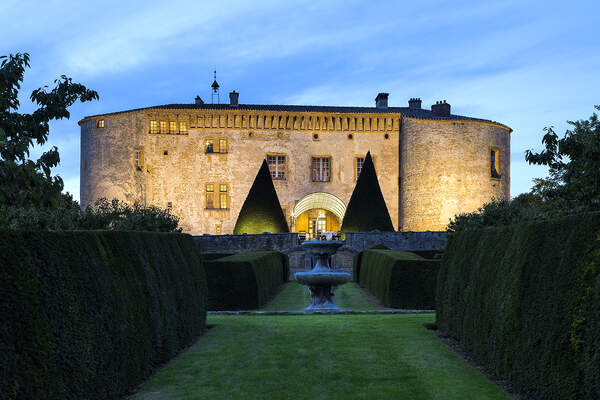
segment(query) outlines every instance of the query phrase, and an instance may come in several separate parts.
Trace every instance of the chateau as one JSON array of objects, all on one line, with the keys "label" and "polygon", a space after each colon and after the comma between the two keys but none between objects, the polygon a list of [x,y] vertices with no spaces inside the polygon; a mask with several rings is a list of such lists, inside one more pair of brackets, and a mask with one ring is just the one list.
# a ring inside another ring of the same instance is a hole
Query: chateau
[{"label": "chateau", "polygon": [[[113,198],[171,209],[179,217],[184,231],[193,234],[232,234],[238,214],[263,159],[267,159],[278,196],[291,230],[296,232],[337,231],[359,174],[367,151],[371,151],[382,192],[395,228],[402,231],[445,230],[450,218],[458,213],[473,211],[492,198],[510,198],[510,128],[494,121],[451,114],[451,106],[445,101],[436,102],[430,109],[423,109],[420,98],[409,99],[407,107],[389,107],[387,93],[378,93],[373,107],[358,107],[238,104],[239,92],[229,93],[230,104],[206,104],[197,96],[195,103],[162,105],[86,117],[79,122],[81,129],[80,197],[82,207],[92,204],[100,197]],[[212,93],[218,93],[218,85],[215,80]]]}]

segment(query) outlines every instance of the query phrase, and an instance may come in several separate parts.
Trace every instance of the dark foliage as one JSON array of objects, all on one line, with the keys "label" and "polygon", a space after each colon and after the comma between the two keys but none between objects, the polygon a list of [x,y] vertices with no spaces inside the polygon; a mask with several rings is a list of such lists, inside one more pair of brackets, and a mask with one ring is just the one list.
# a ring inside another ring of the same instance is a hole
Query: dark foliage
[{"label": "dark foliage", "polygon": [[221,310],[245,310],[256,309],[265,304],[275,293],[281,284],[288,280],[289,272],[289,263],[287,255],[271,250],[261,250],[242,254],[238,254],[205,262],[208,290],[208,309],[212,311]]},{"label": "dark foliage", "polygon": [[438,278],[437,297],[437,326],[445,334],[459,340],[467,353],[502,379],[508,379],[519,390],[535,399],[598,399],[600,386],[600,213],[564,217],[559,219],[460,232],[451,237],[445,252]]},{"label": "dark foliage", "polygon": [[267,232],[272,233],[280,233],[289,232],[289,228],[275,190],[266,160],[264,160],[259,171],[240,211],[234,230],[234,234],[255,234]]},{"label": "dark foliage", "polygon": [[[359,282],[360,270],[361,263],[363,251],[361,251],[353,257],[353,279],[355,282]],[[368,249],[375,249],[388,250],[390,249],[386,246],[382,244],[378,244]]]},{"label": "dark foliage", "polygon": [[395,231],[384,199],[380,188],[371,156],[368,151],[361,172],[347,207],[342,223],[341,230],[344,232],[369,232],[375,230],[384,231]]},{"label": "dark foliage", "polygon": [[4,399],[117,399],[136,387],[157,367],[174,356],[204,330],[206,314],[206,287],[205,274],[191,237],[185,235],[130,232],[4,232],[0,233],[0,395]]},{"label": "dark foliage", "polygon": [[359,284],[368,290],[380,300],[387,307],[407,309],[434,309],[435,305],[436,280],[440,263],[439,260],[428,260],[413,253],[404,251],[372,249],[363,251],[357,266],[359,273]]},{"label": "dark foliage", "polygon": [[97,200],[93,207],[89,207],[82,212],[76,202],[69,203],[68,197],[59,206],[51,208],[33,207],[6,207],[0,206],[0,228],[14,230],[49,230],[53,231],[68,230],[112,230],[168,232],[182,232],[178,226],[179,218],[171,213],[169,209],[164,209],[154,206],[142,206],[138,204],[131,205],[113,198],[110,202],[104,198]]},{"label": "dark foliage", "polygon": [[29,98],[39,106],[32,114],[19,113],[19,90],[24,77],[25,69],[29,67],[29,54],[17,54],[1,57],[0,72],[0,207],[54,208],[60,205],[63,182],[60,177],[51,175],[51,169],[59,164],[60,158],[56,147],[42,154],[37,161],[28,159],[31,146],[45,144],[48,138],[50,121],[70,117],[68,108],[78,100],[83,102],[98,99],[98,94],[82,85],[75,83],[64,75],[55,81],[55,87],[49,91],[47,86],[34,90]]}]

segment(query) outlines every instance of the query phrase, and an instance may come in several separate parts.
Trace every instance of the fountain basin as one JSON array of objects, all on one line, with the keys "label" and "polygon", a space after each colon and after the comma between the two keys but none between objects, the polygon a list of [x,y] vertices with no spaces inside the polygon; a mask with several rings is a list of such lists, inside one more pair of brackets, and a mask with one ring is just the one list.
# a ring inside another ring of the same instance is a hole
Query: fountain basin
[{"label": "fountain basin", "polygon": [[342,241],[307,241],[300,244],[306,251],[306,252],[316,257],[316,262],[314,268],[308,272],[300,272],[295,274],[295,279],[301,284],[307,286],[311,294],[311,304],[304,310],[309,312],[316,311],[324,311],[326,312],[339,310],[333,300],[335,288],[339,285],[346,283],[352,279],[351,273],[340,271],[334,271],[331,267],[329,261],[330,256],[336,253],[338,248],[345,243]]}]

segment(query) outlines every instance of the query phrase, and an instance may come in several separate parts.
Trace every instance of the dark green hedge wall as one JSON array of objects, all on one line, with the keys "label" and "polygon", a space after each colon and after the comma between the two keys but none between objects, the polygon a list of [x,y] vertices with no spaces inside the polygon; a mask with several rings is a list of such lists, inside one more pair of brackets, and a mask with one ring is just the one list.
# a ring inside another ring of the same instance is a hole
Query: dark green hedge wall
[{"label": "dark green hedge wall", "polygon": [[355,275],[360,285],[368,290],[380,300],[387,307],[410,309],[433,309],[435,305],[436,280],[440,263],[439,260],[428,260],[413,253],[404,251],[369,249],[355,256]]},{"label": "dark green hedge wall", "polygon": [[158,366],[174,356],[204,330],[206,314],[206,289],[205,274],[192,239],[189,235],[133,232],[82,231],[78,232],[4,232],[0,236],[0,399],[116,399],[135,387]]},{"label": "dark green hedge wall", "polygon": [[518,390],[534,398],[543,399],[600,399],[600,213],[548,221],[514,225],[506,227],[464,232],[452,235],[447,246],[438,278],[437,301],[437,325],[442,332],[461,341],[468,353],[498,376],[511,381]]},{"label": "dark green hedge wall", "polygon": [[286,254],[270,250],[260,250],[247,253],[233,255],[205,262],[208,288],[208,309],[212,311],[225,310],[245,310],[256,309],[265,304],[275,293],[281,284],[289,279],[289,262]]}]

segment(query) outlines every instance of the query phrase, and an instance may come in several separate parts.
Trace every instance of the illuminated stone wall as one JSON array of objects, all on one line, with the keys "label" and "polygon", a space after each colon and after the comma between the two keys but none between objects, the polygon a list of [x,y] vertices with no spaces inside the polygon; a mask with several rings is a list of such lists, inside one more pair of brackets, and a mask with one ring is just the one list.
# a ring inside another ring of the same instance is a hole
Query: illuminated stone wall
[{"label": "illuminated stone wall", "polygon": [[[407,231],[444,230],[452,216],[458,213],[474,211],[492,198],[503,199],[510,199],[510,136],[507,128],[497,124],[466,121],[440,121],[403,118],[400,157],[401,185],[399,204],[401,218],[400,229]],[[499,149],[500,179],[491,178],[491,148]]]},{"label": "illuminated stone wall", "polygon": [[[450,217],[458,211],[473,211],[492,197],[509,197],[509,129],[501,125],[468,121],[442,122],[404,118],[398,113],[336,113],[238,110],[232,107],[224,110],[196,109],[146,109],[86,118],[81,121],[81,203],[84,207],[102,196],[170,208],[181,218],[181,227],[190,234],[231,234],[240,209],[263,159],[269,154],[286,155],[286,180],[275,180],[274,184],[291,229],[295,226],[292,215],[295,204],[306,195],[317,192],[331,193],[347,205],[356,181],[355,157],[371,152],[382,191],[395,229],[416,231],[444,230]],[[331,178],[329,182],[311,182],[311,159],[314,155],[331,157]],[[166,121],[186,124],[185,134],[150,134],[150,121]],[[489,151],[493,147],[500,149],[501,180],[490,179]],[[227,153],[205,153],[206,139],[213,139],[217,152],[219,139],[227,139]],[[219,209],[219,188],[226,184],[227,209]],[[207,208],[206,184],[213,184],[214,208]],[[95,127],[98,119],[104,119],[104,128]],[[139,154],[138,169],[135,164],[134,152]]]}]

